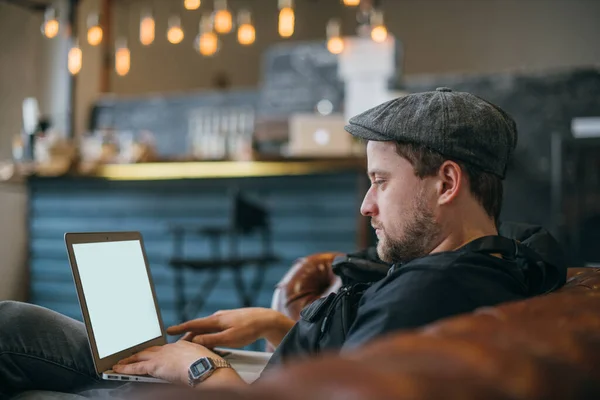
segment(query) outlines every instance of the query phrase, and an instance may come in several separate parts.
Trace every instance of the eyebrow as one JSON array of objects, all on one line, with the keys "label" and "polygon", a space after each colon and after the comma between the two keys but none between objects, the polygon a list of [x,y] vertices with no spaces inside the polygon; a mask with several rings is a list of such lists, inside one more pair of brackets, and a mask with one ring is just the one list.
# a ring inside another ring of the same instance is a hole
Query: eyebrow
[{"label": "eyebrow", "polygon": [[384,170],[378,169],[368,170],[368,176],[371,178],[375,176],[376,175],[385,176],[389,176],[390,174],[390,172]]}]

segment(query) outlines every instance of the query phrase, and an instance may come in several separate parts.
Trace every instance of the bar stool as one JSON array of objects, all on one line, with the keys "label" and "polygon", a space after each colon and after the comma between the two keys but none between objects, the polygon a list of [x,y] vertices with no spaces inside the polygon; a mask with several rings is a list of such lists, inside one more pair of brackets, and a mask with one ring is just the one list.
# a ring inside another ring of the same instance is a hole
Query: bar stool
[{"label": "bar stool", "polygon": [[[267,267],[280,259],[273,252],[271,229],[268,212],[264,207],[248,199],[238,191],[233,195],[233,213],[229,226],[195,226],[173,225],[169,229],[173,237],[173,256],[168,263],[175,273],[174,284],[177,311],[180,322],[187,321],[190,315],[194,315],[201,311],[208,297],[216,286],[222,270],[228,269],[232,272],[235,288],[240,300],[242,307],[250,307],[254,305],[264,282]],[[204,258],[188,257],[184,255],[185,236],[189,234],[205,237],[209,240],[212,255]],[[208,275],[194,297],[188,301],[185,291],[184,270],[197,271],[207,271]],[[261,239],[261,251],[258,255],[244,256],[239,252],[240,238],[259,232]],[[245,281],[242,273],[244,268],[254,265],[256,269],[253,278],[249,283]],[[226,257],[221,253],[223,240],[229,240],[229,253]],[[195,313],[189,312],[192,305],[196,308]]]}]

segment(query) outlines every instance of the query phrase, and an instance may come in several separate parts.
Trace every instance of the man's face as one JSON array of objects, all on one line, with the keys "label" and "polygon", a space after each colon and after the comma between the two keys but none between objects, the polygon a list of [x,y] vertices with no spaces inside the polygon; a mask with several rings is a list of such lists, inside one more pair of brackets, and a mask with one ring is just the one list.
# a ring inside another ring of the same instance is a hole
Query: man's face
[{"label": "man's face", "polygon": [[435,196],[434,177],[421,179],[415,175],[413,167],[410,162],[396,153],[396,146],[394,142],[378,142],[370,141],[367,146],[368,170],[371,185],[365,197],[360,210],[363,215],[371,217],[371,224],[375,228],[378,239],[377,251],[380,258],[384,261],[390,263],[404,262],[426,255],[435,248],[441,229],[434,217]]}]

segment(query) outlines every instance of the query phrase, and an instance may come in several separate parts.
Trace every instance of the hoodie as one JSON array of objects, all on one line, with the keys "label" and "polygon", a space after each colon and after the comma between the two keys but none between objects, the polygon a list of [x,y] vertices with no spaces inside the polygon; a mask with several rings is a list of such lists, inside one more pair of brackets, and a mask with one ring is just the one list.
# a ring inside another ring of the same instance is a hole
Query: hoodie
[{"label": "hoodie", "polygon": [[457,250],[430,254],[403,264],[392,266],[386,277],[371,286],[361,298],[356,317],[346,337],[343,348],[353,348],[386,333],[402,329],[416,328],[446,317],[469,312],[481,307],[492,306],[505,302],[519,300],[553,291],[561,287],[566,281],[566,266],[563,255],[556,240],[543,228],[518,223],[505,223],[500,226],[498,236],[489,236],[475,240]]},{"label": "hoodie", "polygon": [[517,241],[521,249],[531,249],[524,254],[522,260],[527,261],[530,266],[529,271],[529,281],[530,289],[534,295],[550,292],[559,288],[565,284],[566,280],[567,267],[566,258],[560,245],[550,233],[542,227],[520,223],[506,222],[499,226],[499,235]]},{"label": "hoodie", "polygon": [[563,256],[555,239],[545,229],[523,224],[505,223],[500,226],[499,235],[479,238],[456,250],[426,255],[406,263],[391,266],[379,260],[374,247],[335,259],[332,270],[341,277],[343,285],[339,292],[317,300],[303,310],[299,321],[286,336],[271,358],[268,367],[315,354],[327,349],[342,351],[360,346],[379,337],[399,330],[416,328],[443,318],[473,311],[478,308],[523,299],[552,291],[562,286],[566,279],[566,267]]}]

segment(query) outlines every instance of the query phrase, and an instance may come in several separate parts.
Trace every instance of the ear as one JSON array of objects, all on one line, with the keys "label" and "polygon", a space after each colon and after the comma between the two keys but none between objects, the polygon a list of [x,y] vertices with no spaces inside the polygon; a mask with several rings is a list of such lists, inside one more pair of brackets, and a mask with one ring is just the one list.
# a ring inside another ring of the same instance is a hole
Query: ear
[{"label": "ear", "polygon": [[438,171],[438,180],[436,187],[438,197],[437,201],[439,205],[448,204],[455,200],[461,190],[463,182],[463,172],[460,166],[455,162],[448,160],[446,160],[440,167]]}]

